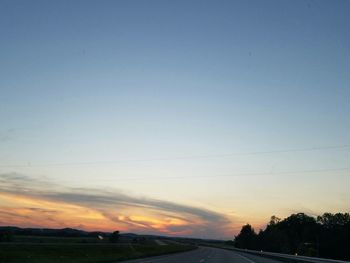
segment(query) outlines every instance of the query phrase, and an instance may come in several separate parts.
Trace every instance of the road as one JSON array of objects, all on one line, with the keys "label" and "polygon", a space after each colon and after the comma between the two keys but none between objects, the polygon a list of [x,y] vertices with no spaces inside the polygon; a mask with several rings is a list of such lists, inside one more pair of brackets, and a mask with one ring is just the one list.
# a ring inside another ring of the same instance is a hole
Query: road
[{"label": "road", "polygon": [[125,261],[125,263],[188,263],[231,263],[229,262],[238,263],[282,263],[278,261],[261,257],[227,250],[215,248],[205,247],[201,247],[192,251],[173,254],[149,258],[139,259],[135,260]]}]

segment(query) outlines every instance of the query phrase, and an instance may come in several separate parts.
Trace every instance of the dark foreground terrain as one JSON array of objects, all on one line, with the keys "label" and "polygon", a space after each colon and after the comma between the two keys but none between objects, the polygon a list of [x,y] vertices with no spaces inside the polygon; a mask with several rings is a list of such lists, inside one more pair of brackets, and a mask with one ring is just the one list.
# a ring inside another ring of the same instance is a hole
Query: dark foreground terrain
[{"label": "dark foreground terrain", "polygon": [[8,243],[0,243],[0,263],[56,263],[60,262],[69,263],[90,263],[115,262],[123,260],[153,256],[191,250],[195,248],[194,246],[179,244],[173,244],[159,245],[155,243],[141,244],[122,244],[100,243],[85,243],[69,242],[63,243],[59,242],[51,243],[31,243],[25,242],[23,243],[12,242]]}]

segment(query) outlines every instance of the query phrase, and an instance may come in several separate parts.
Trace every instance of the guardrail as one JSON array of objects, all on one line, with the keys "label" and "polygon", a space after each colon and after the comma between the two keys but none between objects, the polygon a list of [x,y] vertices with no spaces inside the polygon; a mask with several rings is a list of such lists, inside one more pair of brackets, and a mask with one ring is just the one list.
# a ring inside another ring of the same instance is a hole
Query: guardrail
[{"label": "guardrail", "polygon": [[336,260],[323,258],[294,255],[278,253],[250,250],[240,249],[234,248],[234,250],[244,253],[248,253],[254,255],[262,256],[271,258],[286,262],[298,262],[305,263],[303,262],[316,263],[349,263],[349,261]]},{"label": "guardrail", "polygon": [[244,249],[240,249],[227,246],[223,246],[204,244],[202,245],[206,245],[214,247],[219,248],[236,251],[237,252],[245,253],[253,255],[260,256],[277,260],[289,263],[350,263],[350,261],[336,260],[323,258],[294,255],[278,253],[252,250]]}]

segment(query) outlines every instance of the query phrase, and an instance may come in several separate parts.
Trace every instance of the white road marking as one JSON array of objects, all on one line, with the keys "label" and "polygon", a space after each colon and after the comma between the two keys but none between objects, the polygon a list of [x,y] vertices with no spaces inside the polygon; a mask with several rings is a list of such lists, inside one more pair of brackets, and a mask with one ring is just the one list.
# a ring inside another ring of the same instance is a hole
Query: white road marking
[{"label": "white road marking", "polygon": [[[176,256],[176,254],[171,255],[171,254],[167,255],[162,255],[158,257],[160,258],[151,259],[153,258],[147,259],[140,261],[140,263],[152,263],[162,261],[168,258],[170,258],[174,256]],[[191,252],[189,253],[193,252],[196,253],[201,250],[195,250],[191,251],[179,252],[179,254],[182,253],[186,253]]]},{"label": "white road marking", "polygon": [[251,263],[256,263],[254,261],[248,258],[237,253],[238,256],[246,260]]}]

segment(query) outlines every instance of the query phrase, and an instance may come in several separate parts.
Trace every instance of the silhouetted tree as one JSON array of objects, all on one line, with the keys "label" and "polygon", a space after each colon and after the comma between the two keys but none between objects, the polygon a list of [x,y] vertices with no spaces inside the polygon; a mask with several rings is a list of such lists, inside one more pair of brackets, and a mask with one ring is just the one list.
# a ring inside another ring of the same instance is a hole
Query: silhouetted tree
[{"label": "silhouetted tree", "polygon": [[332,228],[336,228],[343,227],[349,224],[350,224],[350,214],[348,213],[338,213],[334,214],[330,213],[325,213],[321,216],[318,216],[317,218],[317,222],[319,222],[325,228],[331,229]]},{"label": "silhouetted tree", "polygon": [[274,215],[272,216],[271,216],[269,224],[271,226],[277,225],[277,224],[282,220]]},{"label": "silhouetted tree", "polygon": [[311,256],[317,256],[329,258],[350,260],[350,217],[349,213],[335,213],[337,214],[326,213],[316,219],[303,213],[296,213],[282,220],[275,216],[271,217],[270,221],[264,230],[260,230],[256,236],[253,228],[248,224],[244,226],[238,236],[235,237],[235,247],[242,248],[255,249],[274,252],[288,253]]},{"label": "silhouetted tree", "polygon": [[120,236],[120,232],[118,231],[114,231],[110,236],[109,240],[110,240],[111,243],[117,243],[119,240]]},{"label": "silhouetted tree", "polygon": [[257,240],[257,236],[254,230],[250,224],[247,224],[243,226],[240,232],[235,238],[235,246],[239,248],[250,249],[255,249],[256,247]]},{"label": "silhouetted tree", "polygon": [[270,221],[265,230],[261,230],[258,235],[258,249],[266,251],[279,252],[287,252],[289,247],[287,236],[284,230],[279,227],[280,219],[277,220],[277,218],[273,216]]},{"label": "silhouetted tree", "polygon": [[304,243],[315,244],[316,242],[317,224],[315,218],[308,216],[303,213],[299,213],[297,214],[293,214],[287,218],[283,220],[278,224],[281,229],[284,230],[287,237],[287,241],[289,246],[286,252],[292,253],[296,253],[301,254],[301,250],[300,252],[299,249]]},{"label": "silhouetted tree", "polygon": [[333,214],[329,213],[325,213],[321,216],[317,216],[317,221],[320,226],[320,230],[318,242],[320,256],[325,257],[344,259],[349,260],[350,258],[350,217],[349,213],[339,213]]}]

